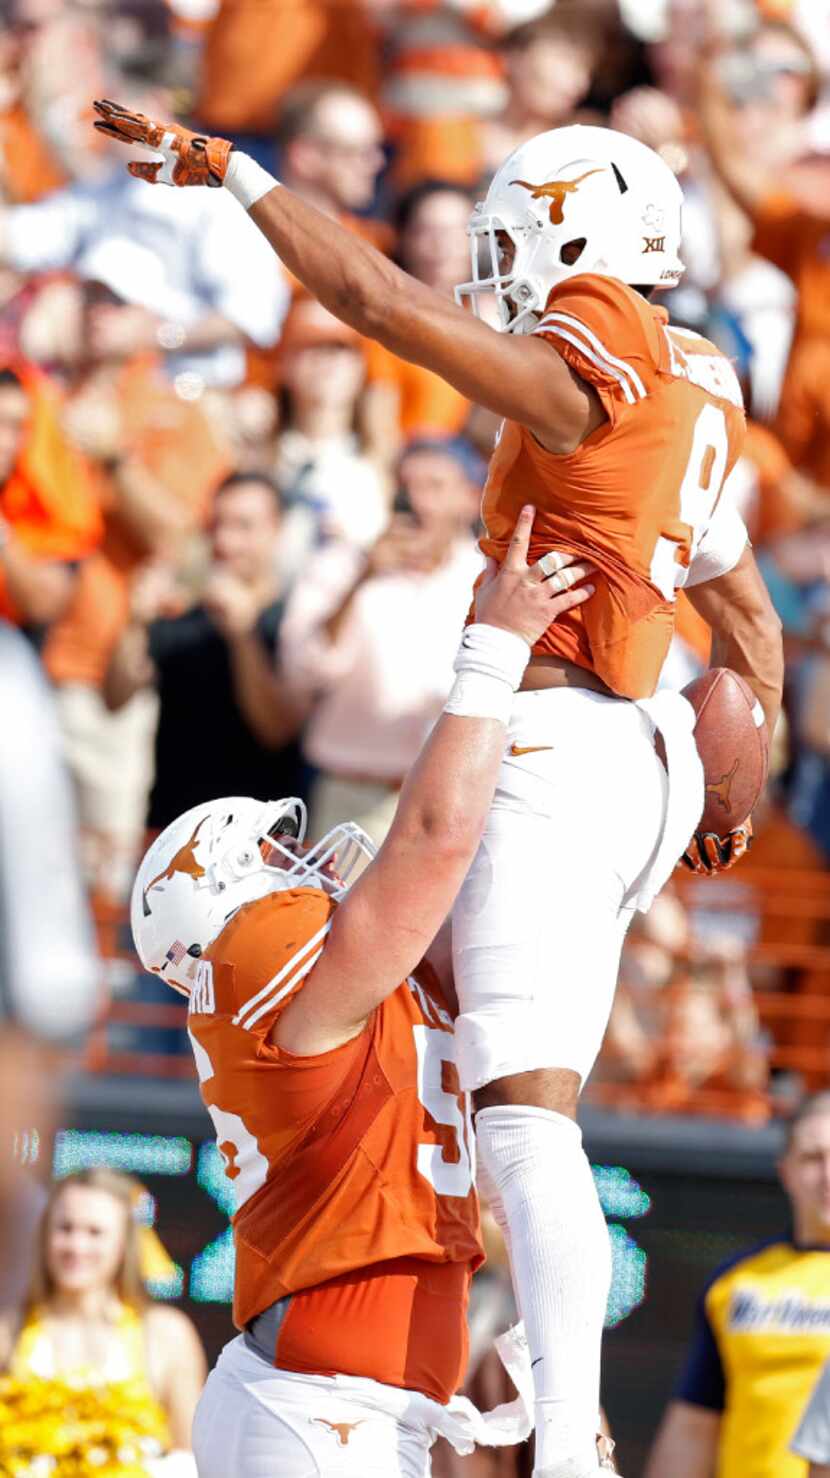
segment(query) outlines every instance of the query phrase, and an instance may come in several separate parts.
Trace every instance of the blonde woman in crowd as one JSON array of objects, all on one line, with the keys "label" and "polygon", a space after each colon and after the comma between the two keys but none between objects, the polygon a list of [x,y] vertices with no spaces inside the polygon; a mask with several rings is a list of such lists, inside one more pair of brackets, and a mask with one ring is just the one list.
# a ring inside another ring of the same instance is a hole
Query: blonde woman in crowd
[{"label": "blonde woman in crowd", "polygon": [[[200,1340],[190,1320],[177,1309],[148,1300],[142,1281],[142,1239],[147,1233],[137,1220],[143,1188],[131,1177],[104,1168],[80,1170],[55,1183],[43,1214],[27,1298],[23,1306],[0,1319],[0,1367],[11,1378],[0,1384],[0,1396],[34,1435],[32,1457],[59,1446],[50,1417],[63,1389],[81,1404],[70,1416],[97,1429],[95,1462],[102,1463],[107,1455],[117,1464],[105,1466],[107,1474],[164,1474],[174,1478],[196,1473],[190,1454],[192,1415],[206,1376],[206,1362]],[[131,1444],[143,1457],[130,1459]]]}]

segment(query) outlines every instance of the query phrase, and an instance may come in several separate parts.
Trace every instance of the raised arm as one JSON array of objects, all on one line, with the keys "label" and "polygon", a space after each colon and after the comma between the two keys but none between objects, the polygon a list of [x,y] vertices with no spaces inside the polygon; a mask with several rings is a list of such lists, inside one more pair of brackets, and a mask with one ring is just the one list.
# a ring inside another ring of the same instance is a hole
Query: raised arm
[{"label": "raised arm", "polygon": [[395,820],[378,856],[338,908],[323,955],[301,991],[281,1015],[277,1029],[277,1044],[304,1055],[327,1050],[357,1035],[376,1006],[415,968],[438,933],[477,849],[504,752],[513,692],[520,682],[532,643],[552,619],[589,596],[592,586],[562,592],[566,580],[581,581],[590,568],[578,563],[546,580],[542,562],[528,569],[526,557],[534,510],[524,510],[503,567],[479,588],[476,605],[477,623],[466,630],[456,663],[457,679],[446,707],[402,789]]},{"label": "raised arm", "polygon": [[547,344],[533,337],[501,334],[403,271],[373,247],[289,191],[224,140],[200,138],[179,127],[156,124],[111,103],[94,104],[102,120],[95,127],[120,141],[158,148],[164,157],[162,165],[134,163],[131,172],[151,183],[226,185],[247,210],[286,268],[334,315],[398,355],[440,375],[469,399],[502,416],[527,424],[552,451],[572,451],[604,418],[598,399]]},{"label": "raised arm", "polygon": [[365,336],[377,340],[399,357],[421,365],[444,378],[467,398],[504,417],[527,425],[556,450],[571,450],[603,419],[591,392],[545,341],[528,336],[501,334],[442,295],[408,275],[368,243],[339,226],[280,185],[254,204],[248,213],[287,266],[329,310]]},{"label": "raised arm", "polygon": [[737,127],[738,110],[729,100],[721,81],[719,68],[723,63],[723,57],[709,56],[704,62],[700,80],[699,115],[704,139],[716,172],[739,206],[753,218],[763,201],[776,187],[775,175],[766,159],[748,151]]}]

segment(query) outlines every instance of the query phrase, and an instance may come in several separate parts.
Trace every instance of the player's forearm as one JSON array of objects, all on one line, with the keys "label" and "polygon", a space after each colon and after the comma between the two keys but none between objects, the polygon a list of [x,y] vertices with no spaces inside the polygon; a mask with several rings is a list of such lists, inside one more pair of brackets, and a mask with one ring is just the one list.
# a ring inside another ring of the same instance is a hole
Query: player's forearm
[{"label": "player's forearm", "polygon": [[493,719],[465,718],[443,714],[411,771],[402,791],[393,825],[394,839],[406,839],[407,845],[437,846],[446,856],[458,855],[461,880],[477,845],[492,798],[498,768],[503,757],[506,731],[503,723]]},{"label": "player's forearm", "polygon": [[[405,850],[424,850],[426,861],[431,853],[440,854],[451,900],[474,854],[493,795],[515,692],[519,688],[533,641],[485,622],[467,627],[455,662],[456,680],[443,711],[413,767],[401,793],[395,818],[383,851],[403,841]],[[520,522],[522,537],[530,531],[529,509],[525,509]],[[441,919],[437,917],[428,937],[433,938]],[[482,614],[480,593],[476,613]]]},{"label": "player's forearm", "polygon": [[735,568],[720,577],[690,588],[687,593],[692,604],[713,631],[712,665],[729,667],[746,680],[758,698],[764,711],[769,737],[773,732],[780,708],[783,687],[784,665],[781,623],[775,611],[751,551],[748,545]]},{"label": "player's forearm", "polygon": [[764,711],[768,734],[771,739],[780,710],[783,686],[784,664],[780,622],[777,617],[749,623],[733,617],[726,628],[719,633],[713,633],[712,665],[728,667],[745,679],[757,697]]}]

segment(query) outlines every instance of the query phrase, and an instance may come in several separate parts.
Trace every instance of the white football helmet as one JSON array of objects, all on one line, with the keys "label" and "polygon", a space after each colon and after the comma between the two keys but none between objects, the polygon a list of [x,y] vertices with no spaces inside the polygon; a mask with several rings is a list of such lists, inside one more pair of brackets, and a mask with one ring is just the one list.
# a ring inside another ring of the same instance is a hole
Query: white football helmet
[{"label": "white football helmet", "polygon": [[[614,277],[630,285],[674,287],[685,269],[679,258],[682,192],[673,172],[657,153],[625,133],[599,127],[576,125],[542,133],[514,151],[495,174],[484,202],[477,203],[470,220],[472,280],[455,288],[456,300],[461,305],[467,296],[478,313],[481,294],[495,295],[503,331],[531,333],[554,285],[578,273],[596,273]],[[497,232],[505,232],[514,245],[513,260],[502,269]]]},{"label": "white football helmet", "polygon": [[318,888],[337,900],[346,893],[358,862],[373,858],[377,849],[365,832],[351,822],[332,828],[314,847],[300,855],[279,838],[302,845],[307,821],[305,804],[296,798],[265,802],[246,797],[227,797],[191,808],[165,829],[147,851],[139,867],[131,895],[131,924],[136,950],[144,968],[159,975],[175,989],[189,996],[198,960],[232,916],[243,905],[277,891],[301,887]]}]

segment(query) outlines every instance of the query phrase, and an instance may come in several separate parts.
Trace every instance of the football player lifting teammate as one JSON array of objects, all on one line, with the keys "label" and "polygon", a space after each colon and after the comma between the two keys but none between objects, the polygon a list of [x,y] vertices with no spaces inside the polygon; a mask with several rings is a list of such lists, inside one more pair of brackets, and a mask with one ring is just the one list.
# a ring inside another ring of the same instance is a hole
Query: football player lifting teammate
[{"label": "football player lifting teammate", "polygon": [[[474,1091],[479,1167],[509,1243],[513,1277],[533,1359],[536,1402],[536,1478],[587,1478],[594,1473],[601,1334],[610,1270],[610,1244],[575,1118],[579,1094],[597,1054],[610,1010],[622,941],[634,908],[646,908],[682,853],[690,866],[710,873],[731,866],[747,850],[749,823],[722,837],[693,835],[704,807],[691,706],[674,694],[654,694],[673,628],[675,591],[681,584],[713,632],[713,661],[738,673],[754,690],[770,733],[779,708],[783,666],[780,630],[738,516],[720,493],[741,448],[744,423],[740,391],[729,363],[710,342],[671,325],[651,294],[680,280],[680,188],[666,164],[643,144],[608,129],[575,126],[540,135],[510,155],[471,217],[472,274],[453,305],[305,203],[233,147],[99,103],[99,127],[115,138],[156,148],[162,160],[130,166],[143,179],[177,185],[222,185],[235,195],[290,271],[334,314],[399,355],[425,366],[503,419],[484,495],[484,553],[502,560],[519,507],[530,499],[537,509],[529,556],[555,548],[596,565],[596,595],[551,626],[536,644],[513,707],[496,794],[480,846],[453,913],[453,948],[459,1003],[457,1046],[462,1087]],[[485,294],[497,302],[502,332],[492,329],[475,311]],[[544,567],[560,586],[570,577],[550,559]],[[660,730],[665,766],[654,749],[655,728]]]},{"label": "football player lifting teammate", "polygon": [[[466,1313],[470,1276],[482,1260],[467,1111],[454,1060],[451,965],[439,931],[476,850],[500,765],[512,700],[535,641],[551,620],[589,598],[590,584],[556,594],[542,569],[525,564],[533,509],[521,515],[514,547],[498,574],[477,593],[478,621],[468,628],[456,664],[458,677],[445,709],[403,791],[395,821],[382,850],[350,890],[349,874],[374,848],[359,828],[347,823],[305,850],[302,802],[227,798],[193,808],[170,825],[150,847],[138,871],[131,906],[134,939],[143,964],[188,997],[188,1026],[204,1097],[236,1200],[234,1319],[243,1334],[225,1349],[197,1410],[193,1441],[201,1478],[306,1478],[337,1473],[346,1478],[424,1478],[430,1471],[429,1448],[439,1430],[463,1452],[480,1441],[513,1441],[529,1432],[530,1417],[495,1428],[454,1394],[464,1378],[467,1350]],[[562,560],[576,583],[592,571],[588,563]]]}]

